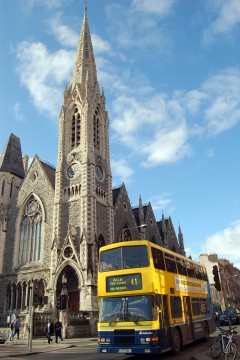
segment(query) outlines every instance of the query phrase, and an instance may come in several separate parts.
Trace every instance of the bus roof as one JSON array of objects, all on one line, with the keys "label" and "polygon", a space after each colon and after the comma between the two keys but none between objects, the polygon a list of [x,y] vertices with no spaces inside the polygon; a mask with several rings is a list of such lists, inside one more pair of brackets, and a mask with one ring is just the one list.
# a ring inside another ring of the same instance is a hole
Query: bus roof
[{"label": "bus roof", "polygon": [[168,253],[175,256],[176,257],[183,259],[201,267],[205,268],[206,267],[202,264],[189,258],[179,254],[175,252],[161,246],[153,243],[148,240],[138,239],[140,240],[133,240],[120,242],[114,243],[107,245],[103,246],[100,248],[100,252],[108,250],[115,248],[128,246],[145,245],[149,247],[150,246],[161,250],[166,253]]}]

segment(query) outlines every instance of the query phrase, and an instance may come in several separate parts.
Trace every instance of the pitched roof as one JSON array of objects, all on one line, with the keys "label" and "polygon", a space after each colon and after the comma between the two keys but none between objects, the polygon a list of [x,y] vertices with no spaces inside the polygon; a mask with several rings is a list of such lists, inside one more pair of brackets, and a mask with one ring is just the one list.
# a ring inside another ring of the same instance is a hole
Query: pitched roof
[{"label": "pitched roof", "polygon": [[39,159],[39,160],[41,163],[45,171],[47,176],[48,176],[49,180],[53,187],[54,189],[55,187],[55,173],[56,169],[52,166],[49,164],[48,164],[42,160]]},{"label": "pitched roof", "polygon": [[114,188],[112,191],[113,205],[114,207],[115,205],[115,204],[121,189],[121,187],[116,187],[118,188]]}]

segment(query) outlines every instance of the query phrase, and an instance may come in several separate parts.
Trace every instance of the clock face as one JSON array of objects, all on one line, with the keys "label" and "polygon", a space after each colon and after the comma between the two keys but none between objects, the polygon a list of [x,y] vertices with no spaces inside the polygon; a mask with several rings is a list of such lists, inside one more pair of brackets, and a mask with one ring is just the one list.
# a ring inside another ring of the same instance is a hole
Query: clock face
[{"label": "clock face", "polygon": [[103,179],[103,172],[102,168],[98,165],[96,167],[96,176],[99,181],[102,181]]},{"label": "clock face", "polygon": [[70,165],[67,170],[67,174],[70,179],[74,178],[78,175],[80,174],[80,165],[78,163],[74,163]]}]

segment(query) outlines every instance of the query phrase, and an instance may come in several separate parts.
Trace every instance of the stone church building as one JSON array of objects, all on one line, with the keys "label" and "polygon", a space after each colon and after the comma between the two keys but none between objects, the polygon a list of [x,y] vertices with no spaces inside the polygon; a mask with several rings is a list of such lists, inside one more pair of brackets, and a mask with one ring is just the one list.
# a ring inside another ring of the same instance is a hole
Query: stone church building
[{"label": "stone church building", "polygon": [[[109,122],[104,93],[100,91],[86,9],[83,21],[73,73],[69,88],[65,89],[59,117],[59,132],[58,155],[55,169],[36,155],[28,168],[28,156],[22,156],[20,139],[11,133],[0,158],[0,325],[5,325],[15,316],[19,316],[22,324],[22,332],[26,334],[29,321],[29,310],[34,308],[33,323],[33,335],[42,335],[48,316],[54,320],[59,314],[64,326],[64,337],[96,335],[98,313],[97,298],[97,280],[98,250],[103,245],[119,241],[144,238],[185,255],[183,237],[179,226],[177,237],[170,217],[156,221],[151,204],[143,205],[140,197],[138,208],[132,208],[124,183],[120,188],[112,188],[112,178],[109,148]],[[66,310],[59,310],[59,299],[62,294],[67,295]]]}]

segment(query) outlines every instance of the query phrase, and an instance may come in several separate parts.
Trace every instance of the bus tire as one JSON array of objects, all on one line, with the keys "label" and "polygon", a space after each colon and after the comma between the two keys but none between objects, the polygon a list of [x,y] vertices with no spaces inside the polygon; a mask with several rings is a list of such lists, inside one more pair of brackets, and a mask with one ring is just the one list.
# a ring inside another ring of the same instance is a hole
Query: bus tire
[{"label": "bus tire", "polygon": [[207,323],[205,321],[204,326],[204,335],[203,340],[207,342],[208,341],[210,336],[209,333],[209,327]]},{"label": "bus tire", "polygon": [[173,333],[173,342],[172,353],[175,355],[179,353],[182,347],[182,341],[180,333],[178,329],[176,328],[174,328]]}]

